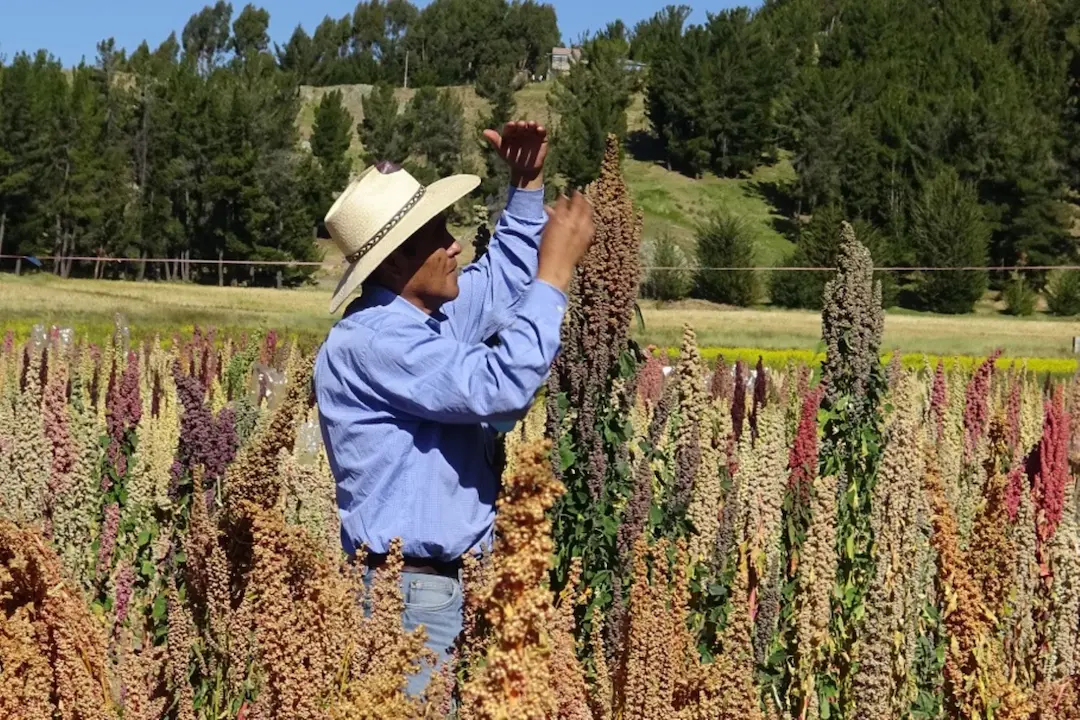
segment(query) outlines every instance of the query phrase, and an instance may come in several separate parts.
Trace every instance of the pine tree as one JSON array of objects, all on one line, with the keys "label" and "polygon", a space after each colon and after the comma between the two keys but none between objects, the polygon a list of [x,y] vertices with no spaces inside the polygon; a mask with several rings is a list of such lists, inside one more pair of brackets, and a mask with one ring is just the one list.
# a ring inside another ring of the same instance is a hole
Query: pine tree
[{"label": "pine tree", "polygon": [[1063,30],[1064,45],[1063,54],[1066,59],[1067,74],[1066,81],[1066,93],[1062,121],[1064,141],[1064,150],[1068,181],[1074,191],[1080,189],[1080,10],[1075,3],[1062,3],[1062,16],[1055,24]]},{"label": "pine tree", "polygon": [[410,152],[411,166],[418,179],[425,183],[459,172],[462,168],[462,152],[465,122],[463,105],[450,89],[437,90],[432,87],[424,87],[417,91],[406,107],[402,120],[402,134],[406,138]]},{"label": "pine tree", "polygon": [[685,5],[669,5],[650,18],[637,23],[634,28],[630,45],[630,58],[650,65],[658,60],[662,60],[670,51],[673,45],[681,39],[684,26],[692,11],[692,7]]},{"label": "pine tree", "polygon": [[33,208],[33,193],[40,157],[39,128],[34,117],[35,73],[31,58],[25,54],[18,54],[11,65],[3,68],[3,75],[0,81],[0,253],[16,254],[29,251],[28,244],[35,238],[37,223]]},{"label": "pine tree", "polygon": [[[975,189],[961,180],[955,170],[947,167],[927,183],[913,211],[912,242],[920,265],[930,267],[980,267],[985,265],[990,234]],[[969,313],[987,289],[987,272],[982,270],[925,272],[918,285],[918,296],[926,309],[946,313]]]},{"label": "pine tree", "polygon": [[[754,303],[759,296],[759,283],[754,271],[747,269],[754,265],[754,243],[748,226],[742,219],[728,213],[717,213],[701,225],[697,234],[697,260],[696,291],[700,297],[715,302],[746,307]],[[736,268],[740,269],[717,270],[712,268]]]},{"label": "pine tree", "polygon": [[316,27],[311,44],[311,52],[314,60],[308,81],[316,85],[334,85],[355,83],[360,79],[355,76],[353,65],[349,62],[352,31],[352,19],[350,14],[336,20],[328,16]]},{"label": "pine tree", "polygon": [[213,7],[208,5],[191,17],[182,32],[182,43],[185,54],[196,62],[202,73],[207,74],[218,65],[224,53],[228,49],[230,40],[230,22],[232,14],[232,6],[223,0],[219,0]]},{"label": "pine tree", "polygon": [[514,118],[516,107],[513,82],[515,71],[510,65],[497,66],[483,72],[477,82],[476,91],[479,96],[489,101],[491,110],[480,118],[476,128],[480,150],[484,164],[484,174],[480,190],[490,214],[505,205],[509,181],[509,170],[498,154],[482,136],[483,130],[490,129],[500,130],[503,126]]},{"label": "pine tree", "polygon": [[776,68],[774,59],[747,9],[742,8],[711,15],[706,26],[695,26],[681,33],[683,15],[674,7],[655,17],[646,41],[651,44],[650,82],[647,91],[647,112],[658,138],[674,164],[697,176],[708,168],[720,174],[735,175],[755,167],[774,136],[772,110]]},{"label": "pine tree", "polygon": [[559,78],[550,98],[550,103],[559,120],[552,137],[553,163],[555,170],[564,177],[570,187],[583,188],[597,177],[603,157],[607,135],[614,134],[621,139],[625,137],[627,128],[626,111],[630,103],[630,77],[625,67],[625,43],[600,38],[589,43],[583,48],[582,61],[574,64],[569,72]]},{"label": "pine tree", "polygon": [[[138,256],[159,258],[170,257],[171,238],[179,234],[178,222],[174,213],[173,194],[174,181],[181,176],[180,163],[173,162],[181,148],[176,144],[181,128],[173,124],[177,110],[174,104],[180,69],[178,65],[178,45],[174,34],[152,53],[144,43],[131,58],[130,69],[133,76],[132,123],[131,142],[133,179],[136,190],[132,221]],[[156,279],[163,277],[165,268],[160,264],[149,266],[141,263],[137,270],[139,280],[144,277],[148,269]]]},{"label": "pine tree", "polygon": [[302,26],[298,25],[284,47],[275,44],[275,54],[281,69],[294,74],[298,83],[304,84],[310,82],[316,59],[312,38],[308,34]]},{"label": "pine tree", "polygon": [[643,247],[645,254],[643,260],[649,267],[642,289],[642,296],[664,302],[680,300],[689,296],[693,283],[693,275],[685,255],[670,234],[664,232],[648,247]]},{"label": "pine tree", "polygon": [[135,226],[130,208],[133,197],[132,146],[130,130],[132,119],[133,93],[119,79],[123,63],[123,53],[117,50],[114,42],[111,38],[98,44],[98,60],[91,72],[93,89],[103,107],[98,149],[101,175],[98,191],[101,214],[100,236],[85,249],[93,252],[99,248],[111,254],[124,255],[135,255]]},{"label": "pine tree", "polygon": [[247,4],[233,23],[233,35],[228,45],[238,57],[245,57],[252,53],[262,53],[267,51],[269,46],[268,30],[270,18],[269,12],[264,9],[258,8],[251,4]]},{"label": "pine tree", "polygon": [[312,153],[319,161],[321,172],[321,188],[323,212],[329,207],[333,193],[340,192],[348,182],[351,169],[351,160],[348,154],[351,142],[351,132],[354,120],[343,104],[343,96],[338,89],[323,95],[316,110],[310,142]]},{"label": "pine tree", "polygon": [[364,148],[364,162],[369,165],[385,160],[399,164],[403,163],[408,154],[407,146],[402,135],[402,121],[398,114],[399,106],[391,86],[379,83],[362,101],[362,105],[364,116],[357,129],[360,140]]}]

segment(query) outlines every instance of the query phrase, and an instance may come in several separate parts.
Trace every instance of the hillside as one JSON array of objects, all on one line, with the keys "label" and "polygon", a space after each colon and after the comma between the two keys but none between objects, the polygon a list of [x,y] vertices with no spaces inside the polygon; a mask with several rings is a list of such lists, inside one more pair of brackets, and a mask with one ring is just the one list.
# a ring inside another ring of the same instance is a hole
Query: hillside
[{"label": "hillside", "polygon": [[[794,171],[786,158],[775,165],[759,167],[750,177],[734,179],[706,175],[700,179],[694,179],[668,169],[657,163],[637,158],[628,150],[625,161],[625,175],[635,202],[644,212],[646,241],[664,232],[671,233],[686,250],[692,250],[695,224],[712,212],[725,208],[747,220],[756,236],[758,247],[758,263],[772,266],[782,261],[793,245],[780,231],[784,219],[767,199],[771,190],[794,178]],[[346,107],[358,124],[363,118],[362,99],[371,92],[371,85],[345,85],[329,87],[302,86],[301,91],[303,104],[297,123],[303,138],[310,136],[316,106],[325,93],[340,89]],[[554,125],[557,121],[547,104],[551,83],[529,84],[516,93],[518,116]],[[487,101],[477,96],[471,85],[450,88],[462,102],[465,110],[467,132],[476,128],[480,117],[489,110]],[[648,128],[643,95],[635,95],[628,113],[628,128],[631,134],[646,132]],[[402,107],[415,94],[415,89],[398,88],[395,93]],[[354,129],[352,151],[358,168],[361,148]],[[339,261],[331,244],[325,244],[328,265]],[[463,240],[470,236],[471,230],[463,228],[459,233]],[[479,156],[475,153],[471,159],[475,168],[479,166]]]}]

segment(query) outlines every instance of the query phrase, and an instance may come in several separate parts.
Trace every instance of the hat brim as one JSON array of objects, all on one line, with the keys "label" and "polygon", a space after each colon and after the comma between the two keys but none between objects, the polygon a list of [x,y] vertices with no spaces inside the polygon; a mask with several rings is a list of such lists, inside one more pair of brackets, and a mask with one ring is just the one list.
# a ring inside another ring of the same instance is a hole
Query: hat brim
[{"label": "hat brim", "polygon": [[373,271],[395,250],[406,240],[436,216],[476,189],[482,180],[476,175],[455,175],[437,181],[426,187],[423,197],[378,244],[357,261],[349,265],[338,284],[329,306],[330,313],[335,313]]}]

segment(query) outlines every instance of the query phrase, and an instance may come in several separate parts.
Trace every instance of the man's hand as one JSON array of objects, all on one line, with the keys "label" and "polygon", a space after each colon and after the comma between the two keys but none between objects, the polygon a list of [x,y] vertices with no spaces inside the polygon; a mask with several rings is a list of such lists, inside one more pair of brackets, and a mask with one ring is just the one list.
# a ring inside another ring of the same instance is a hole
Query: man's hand
[{"label": "man's hand", "polygon": [[511,173],[511,184],[521,189],[539,189],[543,184],[543,169],[549,146],[547,130],[536,122],[515,121],[505,124],[501,134],[495,130],[485,130],[483,134],[486,139],[509,166]]},{"label": "man's hand", "polygon": [[554,207],[547,207],[549,217],[539,249],[539,264],[537,277],[567,293],[576,266],[590,246],[595,232],[593,209],[589,201],[579,192],[575,191],[572,197],[560,196]]}]

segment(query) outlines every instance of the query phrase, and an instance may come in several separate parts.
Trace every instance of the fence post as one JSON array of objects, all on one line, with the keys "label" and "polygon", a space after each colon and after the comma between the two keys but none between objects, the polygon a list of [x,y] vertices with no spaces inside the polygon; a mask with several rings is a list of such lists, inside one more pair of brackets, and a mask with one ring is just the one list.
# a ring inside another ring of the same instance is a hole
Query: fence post
[{"label": "fence post", "polygon": [[15,272],[16,276],[20,276],[21,272],[22,256],[16,258]]},{"label": "fence post", "polygon": [[223,250],[219,248],[218,251],[218,281],[219,287],[223,287],[224,284],[223,279],[223,272],[224,266],[222,261],[223,259]]},{"label": "fence post", "polygon": [[279,269],[276,273],[276,285],[278,289],[281,289],[283,285],[283,272]]}]

